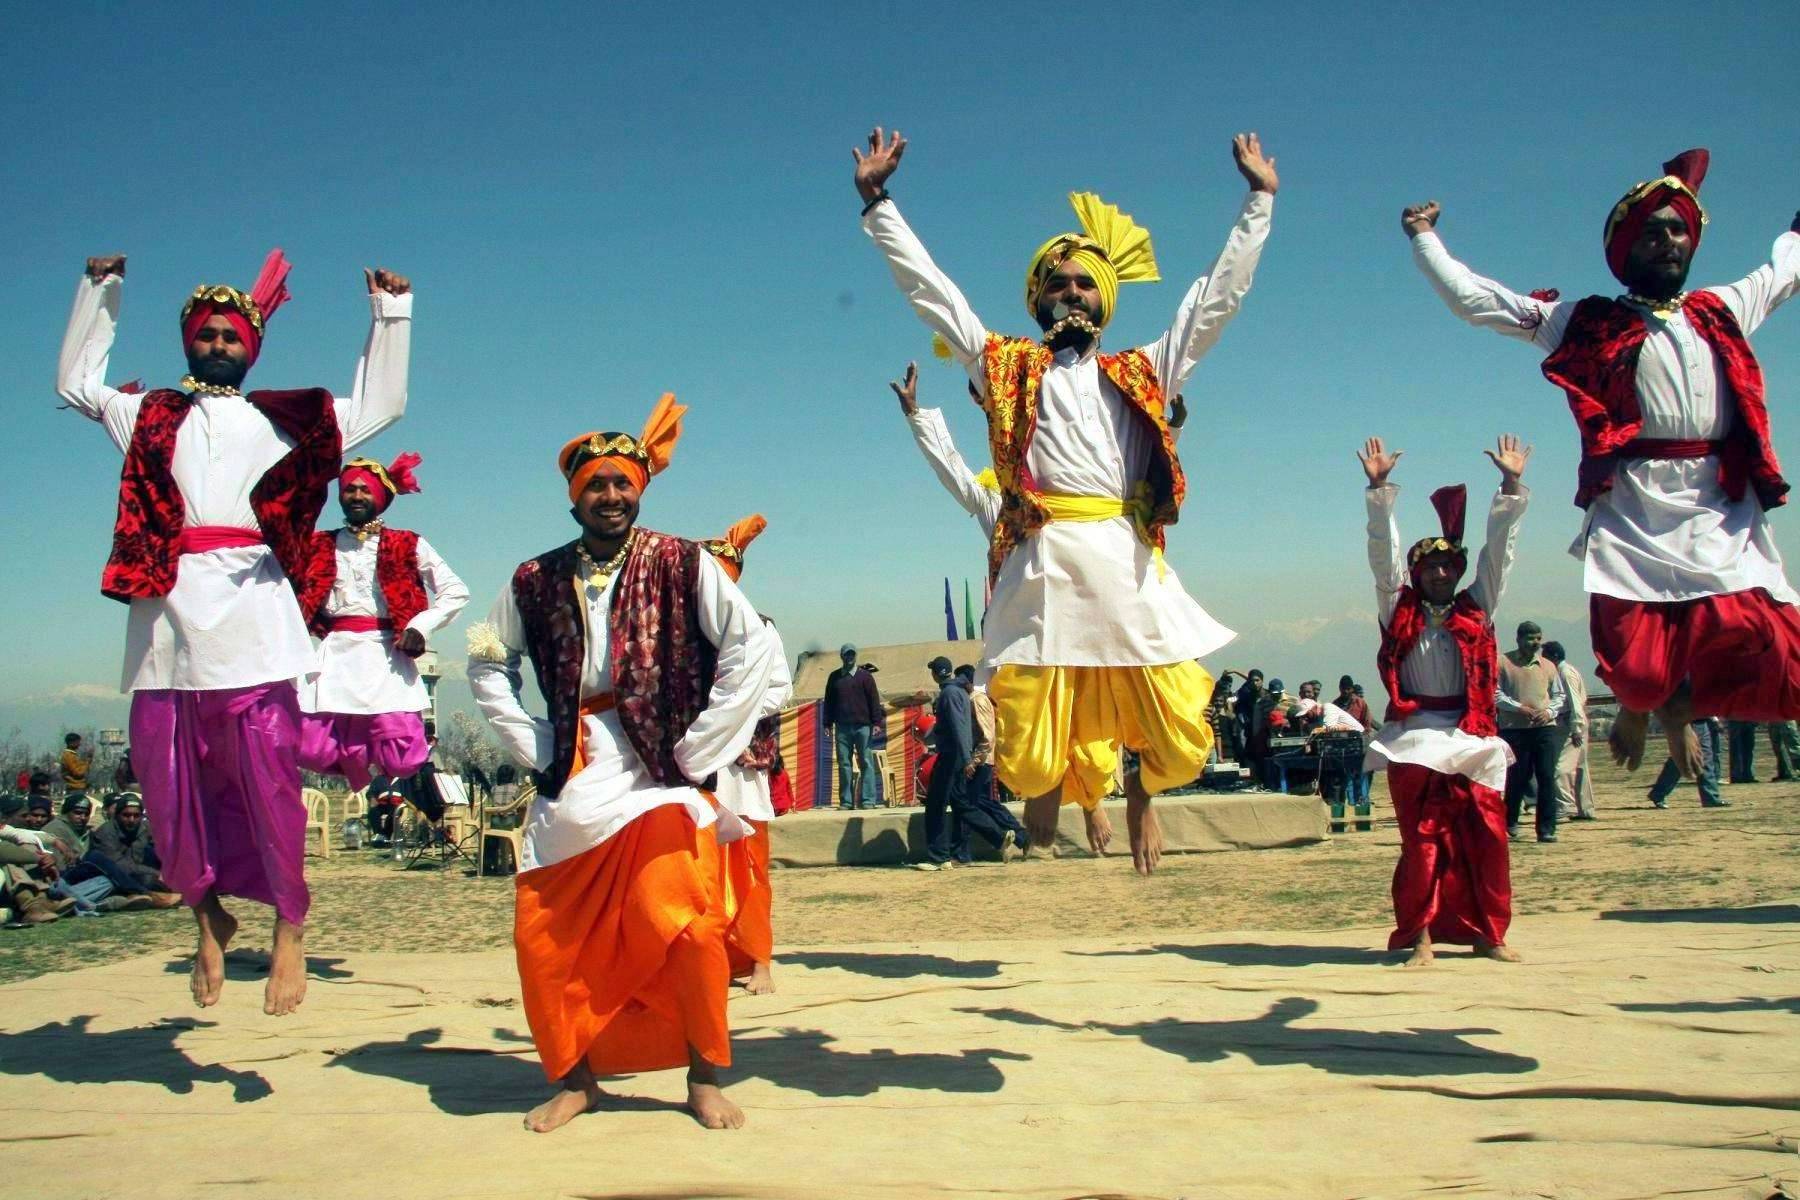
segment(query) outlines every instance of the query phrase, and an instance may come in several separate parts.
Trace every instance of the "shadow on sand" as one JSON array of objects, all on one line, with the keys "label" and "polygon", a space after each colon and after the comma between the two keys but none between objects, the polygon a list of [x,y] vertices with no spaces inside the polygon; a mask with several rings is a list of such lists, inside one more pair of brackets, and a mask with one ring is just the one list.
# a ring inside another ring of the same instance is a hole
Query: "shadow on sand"
[{"label": "shadow on sand", "polygon": [[226,1066],[197,1064],[175,1044],[179,1036],[191,1030],[213,1028],[218,1023],[185,1018],[164,1021],[153,1025],[96,1033],[91,1030],[92,1015],[84,1015],[0,1036],[0,1073],[19,1076],[41,1074],[56,1082],[73,1084],[134,1082],[155,1085],[177,1095],[191,1094],[199,1083],[221,1083],[231,1086],[235,1102],[248,1103],[267,1098],[273,1090],[267,1079],[257,1072],[236,1070]]},{"label": "shadow on sand", "polygon": [[1611,910],[1600,913],[1600,919],[1636,923],[1714,923],[1759,925],[1800,923],[1800,906],[1788,904],[1737,908],[1702,908],[1655,910]]},{"label": "shadow on sand", "polygon": [[884,1047],[862,1052],[833,1049],[834,1037],[820,1030],[784,1028],[776,1036],[735,1039],[730,1078],[754,1077],[820,1097],[867,1097],[884,1088],[904,1088],[952,1093],[992,1093],[1001,1090],[1006,1080],[998,1063],[1030,1061],[1031,1055],[988,1048],[948,1053],[900,1053]]},{"label": "shadow on sand", "polygon": [[779,954],[776,961],[781,964],[817,969],[835,968],[882,979],[905,979],[917,976],[931,976],[960,979],[997,977],[1005,963],[998,960],[959,960],[941,956],[916,953],[793,951]]},{"label": "shadow on sand", "polygon": [[1378,966],[1392,958],[1389,953],[1365,948],[1248,943],[1216,943],[1200,945],[1159,944],[1130,950],[1066,951],[1069,955],[1085,957],[1128,957],[1164,954],[1179,955],[1193,961],[1231,966],[1294,968],[1319,965],[1344,966]]},{"label": "shadow on sand", "polygon": [[[244,950],[229,950],[225,959],[225,976],[228,981],[243,982],[267,978],[271,961],[267,952]],[[323,980],[346,980],[355,978],[354,972],[342,969],[340,965],[346,960],[341,957],[324,958],[307,957],[308,978]],[[193,955],[184,955],[166,963],[164,969],[165,974],[186,975],[192,973]]]}]

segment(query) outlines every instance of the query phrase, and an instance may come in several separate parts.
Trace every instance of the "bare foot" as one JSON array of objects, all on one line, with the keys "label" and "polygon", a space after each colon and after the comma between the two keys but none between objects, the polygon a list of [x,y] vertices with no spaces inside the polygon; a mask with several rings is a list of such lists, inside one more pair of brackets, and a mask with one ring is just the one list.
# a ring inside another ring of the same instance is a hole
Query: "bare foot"
[{"label": "bare foot", "polygon": [[527,1112],[523,1123],[525,1128],[535,1133],[548,1133],[560,1127],[579,1115],[595,1111],[599,1106],[604,1095],[587,1064],[581,1063],[561,1080],[561,1090],[549,1100]]},{"label": "bare foot", "polygon": [[1662,724],[1669,751],[1669,756],[1683,779],[1695,779],[1702,767],[1699,739],[1691,724],[1693,716],[1689,690],[1685,684],[1656,712]]},{"label": "bare foot", "polygon": [[1475,955],[1500,962],[1517,963],[1522,961],[1521,956],[1515,951],[1504,944],[1490,945],[1478,942],[1475,947]]},{"label": "bare foot", "polygon": [[1097,856],[1103,856],[1113,837],[1113,826],[1101,803],[1097,801],[1093,809],[1083,809],[1087,838],[1091,851]]},{"label": "bare foot", "polygon": [[269,979],[265,988],[264,1013],[270,1015],[282,1016],[292,1013],[304,999],[307,981],[303,944],[304,927],[278,918],[275,923],[274,938]]},{"label": "bare foot", "polygon": [[1407,968],[1427,967],[1432,965],[1435,961],[1434,949],[1428,933],[1422,933],[1416,943],[1412,953],[1402,965]]},{"label": "bare foot", "polygon": [[1642,763],[1648,728],[1649,714],[1621,708],[1614,722],[1608,741],[1615,763],[1628,771],[1635,771]]},{"label": "bare foot", "polygon": [[764,962],[756,962],[748,979],[744,986],[747,992],[753,995],[773,994],[776,990],[773,981],[770,963]]},{"label": "bare foot", "polygon": [[1030,843],[1034,846],[1050,850],[1055,846],[1060,806],[1060,790],[1026,800],[1023,820],[1026,827]]},{"label": "bare foot", "polygon": [[741,1108],[724,1095],[718,1081],[716,1068],[690,1045],[689,1050],[690,1065],[687,1082],[689,1109],[703,1127],[713,1130],[736,1129],[744,1126],[746,1118]]},{"label": "bare foot", "polygon": [[1144,790],[1138,773],[1134,772],[1126,780],[1128,832],[1135,870],[1142,875],[1152,874],[1159,863],[1164,844],[1158,818],[1152,806],[1152,797]]},{"label": "bare foot", "polygon": [[198,940],[191,977],[191,992],[196,1003],[200,1008],[210,1007],[218,1002],[224,981],[224,954],[238,927],[238,920],[223,908],[215,894],[209,893],[201,905],[193,910],[198,926]]}]

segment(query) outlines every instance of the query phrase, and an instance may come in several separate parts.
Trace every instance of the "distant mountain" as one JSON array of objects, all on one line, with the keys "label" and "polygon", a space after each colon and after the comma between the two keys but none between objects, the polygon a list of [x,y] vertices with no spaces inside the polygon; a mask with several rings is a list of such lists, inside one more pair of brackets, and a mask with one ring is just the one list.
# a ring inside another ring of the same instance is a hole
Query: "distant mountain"
[{"label": "distant mountain", "polygon": [[77,683],[53,690],[0,701],[0,737],[16,732],[19,739],[31,747],[59,748],[63,734],[70,731],[86,732],[101,729],[125,729],[129,709],[129,697],[120,693],[116,686],[88,683]]}]

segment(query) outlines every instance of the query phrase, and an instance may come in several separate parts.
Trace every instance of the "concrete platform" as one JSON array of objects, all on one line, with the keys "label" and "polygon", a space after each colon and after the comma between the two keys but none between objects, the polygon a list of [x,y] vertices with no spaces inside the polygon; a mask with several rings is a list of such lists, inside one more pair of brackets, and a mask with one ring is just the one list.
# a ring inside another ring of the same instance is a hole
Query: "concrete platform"
[{"label": "concrete platform", "polygon": [[[1156,803],[1166,842],[1165,854],[1278,848],[1320,842],[1328,836],[1326,808],[1317,797],[1261,793],[1202,794],[1161,796]],[[900,864],[922,858],[925,842],[924,808],[909,806],[862,811],[812,810],[782,816],[771,825],[771,862],[780,867],[872,866]],[[1074,805],[1061,809],[1057,846],[1058,856],[1089,856],[1082,813]],[[1125,804],[1122,798],[1105,804],[1116,831],[1115,847],[1125,854]],[[974,838],[976,858],[994,859],[997,853],[980,838]]]}]

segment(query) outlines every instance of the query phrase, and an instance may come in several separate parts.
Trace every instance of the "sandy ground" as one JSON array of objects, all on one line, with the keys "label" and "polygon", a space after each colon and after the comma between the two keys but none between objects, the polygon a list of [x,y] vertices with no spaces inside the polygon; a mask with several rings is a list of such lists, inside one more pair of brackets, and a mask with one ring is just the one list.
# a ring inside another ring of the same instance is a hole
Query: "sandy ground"
[{"label": "sandy ground", "polygon": [[1689,791],[1658,813],[1610,783],[1603,820],[1573,827],[1558,846],[1517,848],[1519,967],[1449,955],[1427,973],[1385,965],[1385,884],[1397,838],[1390,826],[1307,849],[1182,857],[1150,881],[1132,878],[1128,862],[1061,861],[944,873],[832,868],[778,876],[778,995],[734,998],[734,1095],[751,1115],[746,1131],[709,1135],[680,1113],[678,1072],[622,1081],[623,1104],[547,1137],[522,1132],[517,1116],[546,1090],[524,1031],[506,937],[509,885],[336,858],[316,872],[311,994],[299,1016],[278,1022],[260,1014],[261,957],[236,954],[224,1004],[197,1015],[185,999],[186,926],[172,914],[117,917],[2,935],[9,984],[0,988],[0,1091],[6,1179],[44,1181],[43,1195],[83,1196],[966,1197],[1554,1196],[1587,1198],[1800,1196],[1800,914],[1794,791],[1769,785],[1731,789],[1733,809],[1699,812]]}]

